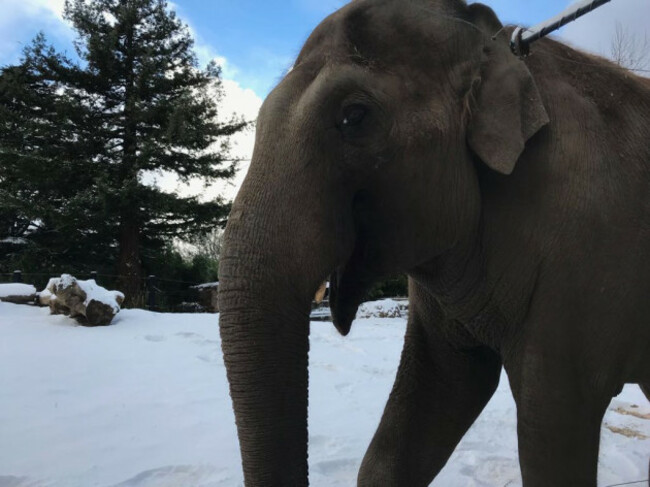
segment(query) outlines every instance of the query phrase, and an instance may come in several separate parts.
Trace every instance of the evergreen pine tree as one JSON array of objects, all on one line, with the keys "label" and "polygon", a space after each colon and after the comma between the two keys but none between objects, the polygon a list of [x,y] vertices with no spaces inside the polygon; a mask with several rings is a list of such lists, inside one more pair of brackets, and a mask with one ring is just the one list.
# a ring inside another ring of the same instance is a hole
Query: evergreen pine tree
[{"label": "evergreen pine tree", "polygon": [[[92,185],[94,168],[87,165],[90,149],[79,135],[79,127],[88,128],[84,121],[86,113],[85,107],[75,103],[58,81],[54,69],[69,66],[69,61],[47,48],[43,34],[39,34],[25,50],[21,65],[4,68],[0,75],[0,235],[3,241],[0,250],[3,263],[32,269],[56,267],[59,262],[68,259],[85,260],[79,255],[75,255],[75,245],[85,238],[79,234],[93,229],[93,213],[84,189]],[[97,246],[89,245],[90,249],[83,254],[86,259],[92,258]]]},{"label": "evergreen pine tree", "polygon": [[[132,304],[141,297],[144,260],[175,237],[184,237],[207,231],[225,220],[229,207],[221,198],[206,202],[164,192],[146,180],[161,171],[173,174],[184,181],[198,177],[207,182],[232,177],[236,166],[228,159],[228,137],[247,125],[236,117],[225,123],[216,122],[217,104],[222,93],[219,68],[213,64],[202,70],[198,67],[192,40],[187,28],[168,7],[165,0],[66,0],[65,17],[79,34],[75,46],[81,63],[76,65],[45,47],[43,39],[37,39],[20,66],[5,68],[0,79],[21,78],[10,83],[21,106],[11,106],[1,93],[0,124],[28,122],[21,134],[31,148],[39,136],[32,120],[40,120],[25,106],[30,104],[29,97],[41,96],[41,102],[53,114],[43,123],[53,128],[35,151],[34,164],[42,169],[53,166],[51,182],[55,187],[52,195],[41,199],[44,209],[26,215],[27,220],[45,222],[44,215],[59,203],[59,216],[52,224],[64,242],[69,235],[59,227],[69,227],[76,213],[74,232],[80,241],[90,242],[115,262],[116,273],[122,276],[120,286]],[[11,158],[22,157],[24,151],[17,142],[0,140],[0,166],[6,166]],[[0,188],[9,188],[4,175],[0,168]],[[20,163],[17,177],[25,177],[26,164]],[[41,95],[28,75],[44,85]],[[66,179],[70,190],[67,194],[61,186]],[[33,72],[23,73],[30,62]]]}]

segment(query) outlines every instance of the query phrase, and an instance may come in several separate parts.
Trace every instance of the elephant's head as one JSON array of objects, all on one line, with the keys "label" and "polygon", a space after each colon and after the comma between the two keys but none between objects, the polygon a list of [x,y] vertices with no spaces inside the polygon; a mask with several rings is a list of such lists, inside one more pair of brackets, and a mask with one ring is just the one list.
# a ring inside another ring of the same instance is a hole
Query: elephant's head
[{"label": "elephant's head", "polygon": [[511,172],[526,142],[547,120],[537,89],[525,65],[509,53],[505,32],[495,42],[490,37],[503,28],[490,9],[477,4],[469,6],[459,0],[356,0],[328,18],[312,33],[290,72],[265,100],[258,118],[255,149],[250,169],[234,204],[227,227],[220,276],[220,322],[224,354],[236,417],[246,482],[250,486],[307,485],[307,381],[309,317],[311,298],[324,280],[331,276],[331,305],[335,326],[347,335],[358,306],[371,284],[385,275],[428,267],[476,236],[482,205],[476,166],[482,164],[505,175]]}]

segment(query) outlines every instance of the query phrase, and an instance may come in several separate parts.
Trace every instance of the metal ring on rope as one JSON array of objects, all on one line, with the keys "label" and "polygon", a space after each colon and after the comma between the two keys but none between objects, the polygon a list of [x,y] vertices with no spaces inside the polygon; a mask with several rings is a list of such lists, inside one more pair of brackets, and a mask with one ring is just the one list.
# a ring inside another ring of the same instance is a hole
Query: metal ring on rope
[{"label": "metal ring on rope", "polygon": [[530,52],[530,44],[539,39],[544,37],[560,28],[610,1],[611,0],[582,0],[551,19],[536,25],[528,29],[517,27],[511,36],[510,47],[513,53],[519,57],[526,57]]}]

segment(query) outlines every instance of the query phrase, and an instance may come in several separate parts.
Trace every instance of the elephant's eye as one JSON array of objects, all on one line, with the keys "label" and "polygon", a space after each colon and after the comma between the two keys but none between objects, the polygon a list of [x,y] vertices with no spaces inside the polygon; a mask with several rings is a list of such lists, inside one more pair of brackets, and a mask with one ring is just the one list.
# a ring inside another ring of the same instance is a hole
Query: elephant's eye
[{"label": "elephant's eye", "polygon": [[342,127],[347,128],[356,126],[360,124],[366,116],[367,110],[363,105],[358,104],[354,104],[345,108],[343,114]]}]

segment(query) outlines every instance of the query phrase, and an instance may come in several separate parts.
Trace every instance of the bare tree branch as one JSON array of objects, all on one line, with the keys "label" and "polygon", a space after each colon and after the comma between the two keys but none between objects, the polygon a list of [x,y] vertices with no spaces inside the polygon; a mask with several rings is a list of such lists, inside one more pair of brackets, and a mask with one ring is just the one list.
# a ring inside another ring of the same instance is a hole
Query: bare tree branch
[{"label": "bare tree branch", "polygon": [[613,61],[620,66],[633,70],[643,70],[650,69],[650,44],[647,33],[640,39],[622,26],[621,22],[616,22],[616,27],[614,37],[611,42],[610,50]]}]

